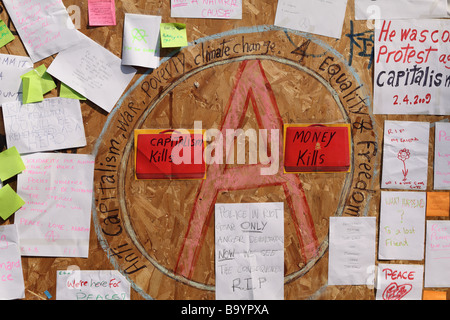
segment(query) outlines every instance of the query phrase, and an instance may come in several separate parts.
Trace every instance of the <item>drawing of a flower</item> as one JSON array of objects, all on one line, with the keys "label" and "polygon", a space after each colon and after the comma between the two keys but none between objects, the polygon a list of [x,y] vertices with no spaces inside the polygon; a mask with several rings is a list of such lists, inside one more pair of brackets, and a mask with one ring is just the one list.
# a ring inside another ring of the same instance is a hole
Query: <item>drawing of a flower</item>
[{"label": "drawing of a flower", "polygon": [[406,160],[410,158],[410,153],[409,149],[404,148],[398,152],[397,158],[403,162],[404,169],[402,169],[402,172],[404,177],[403,181],[406,181],[406,176],[407,178],[408,171],[406,168]]}]

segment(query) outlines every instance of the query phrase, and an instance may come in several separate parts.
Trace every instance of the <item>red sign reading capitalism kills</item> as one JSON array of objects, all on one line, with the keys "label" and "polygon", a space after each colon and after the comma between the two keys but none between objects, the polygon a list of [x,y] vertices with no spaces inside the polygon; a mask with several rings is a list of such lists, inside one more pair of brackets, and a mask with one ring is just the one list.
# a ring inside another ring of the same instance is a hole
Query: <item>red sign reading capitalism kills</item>
[{"label": "red sign reading capitalism kills", "polygon": [[[187,133],[179,133],[169,130],[142,129],[134,131],[135,141],[135,171],[136,179],[201,179],[205,178],[206,170],[206,164],[203,157],[204,147],[203,133],[194,133],[190,131]],[[173,158],[174,154],[178,159],[177,161]]]},{"label": "red sign reading capitalism kills", "polygon": [[284,162],[285,172],[289,173],[304,172],[348,172],[350,168],[350,126],[346,124],[327,125],[321,124],[290,124],[284,126]]}]

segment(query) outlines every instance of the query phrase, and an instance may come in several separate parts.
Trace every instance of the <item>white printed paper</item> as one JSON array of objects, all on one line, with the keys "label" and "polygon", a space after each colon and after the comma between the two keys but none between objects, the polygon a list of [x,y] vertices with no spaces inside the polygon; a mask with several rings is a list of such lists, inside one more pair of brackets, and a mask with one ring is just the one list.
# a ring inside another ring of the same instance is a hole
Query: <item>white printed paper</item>
[{"label": "white printed paper", "polygon": [[14,223],[9,225],[4,225],[0,226],[0,300],[6,300],[21,299],[25,298],[24,290],[25,291],[23,272],[21,258],[19,248],[19,239],[16,225]]},{"label": "white printed paper", "polygon": [[435,138],[434,171],[434,190],[450,190],[450,123],[437,122],[435,125]]},{"label": "white printed paper", "polygon": [[383,156],[382,179],[381,188],[412,190],[426,190],[427,184],[428,160],[429,136],[430,124],[427,122],[403,121],[390,121],[386,120],[384,126],[384,141]]},{"label": "white printed paper", "polygon": [[155,68],[159,67],[160,61],[160,31],[161,17],[157,16],[125,13],[123,37],[122,58],[122,65],[139,66],[149,68]]},{"label": "white printed paper", "polygon": [[56,300],[130,300],[130,283],[119,271],[115,270],[57,270],[56,293]]},{"label": "white printed paper", "polygon": [[447,9],[447,0],[367,0],[355,0],[355,16],[356,20],[379,19],[406,19],[429,18],[440,18],[448,16]]},{"label": "white printed paper", "polygon": [[216,300],[284,300],[284,210],[283,203],[244,203],[240,204],[215,204],[215,262],[216,284]]},{"label": "white printed paper", "polygon": [[427,20],[386,20],[380,21],[380,28],[375,28],[374,81],[374,114],[413,114],[446,115],[450,114],[450,107],[448,103],[450,99],[450,47],[449,43],[450,37],[450,19],[429,19]]},{"label": "white printed paper", "polygon": [[137,70],[131,67],[121,65],[121,59],[91,39],[85,36],[80,33],[84,39],[75,46],[67,50],[60,52],[48,68],[47,72],[62,82],[106,111],[110,112],[122,95],[134,76]]},{"label": "white printed paper", "polygon": [[426,192],[410,192],[406,191],[400,192],[395,192],[381,191],[380,219],[378,259],[383,260],[424,260],[424,255],[425,224],[426,212]]},{"label": "white printed paper", "polygon": [[440,220],[428,220],[427,223],[426,240],[425,263],[425,276],[424,287],[450,287],[450,221]]},{"label": "white printed paper", "polygon": [[393,264],[379,264],[377,268],[378,269],[377,284],[376,300],[422,300],[423,280],[423,265]]},{"label": "white printed paper", "polygon": [[176,18],[197,18],[220,19],[242,19],[242,0],[232,0],[228,1],[212,0],[205,1],[179,0],[171,0],[171,17]]},{"label": "white printed paper", "polygon": [[4,102],[21,101],[22,85],[22,80],[20,76],[32,70],[33,68],[33,63],[30,58],[22,56],[4,54],[0,54],[0,105],[4,103]]},{"label": "white printed paper", "polygon": [[79,39],[78,34],[70,18],[62,1],[60,0],[30,0],[26,1],[10,0],[4,0],[3,2],[26,49],[33,62],[37,62],[63,50],[75,45]]},{"label": "white printed paper", "polygon": [[49,151],[80,147],[86,146],[86,141],[83,120],[79,100],[64,98],[50,98],[38,103],[24,104],[20,101],[4,103],[2,107],[5,129],[7,145],[9,148],[15,146],[20,154],[44,151]]},{"label": "white printed paper", "polygon": [[341,37],[347,4],[347,0],[279,0],[274,24],[277,26],[334,38],[340,39]]},{"label": "white printed paper", "polygon": [[28,155],[21,156],[26,168],[18,177],[17,193],[27,202],[17,213],[16,217],[20,239],[21,254],[25,256],[78,257],[88,257],[92,197],[93,187],[93,175],[95,158],[91,155],[56,153],[36,153]]},{"label": "white printed paper", "polygon": [[373,285],[375,276],[376,224],[376,217],[330,217],[328,280],[328,285]]}]

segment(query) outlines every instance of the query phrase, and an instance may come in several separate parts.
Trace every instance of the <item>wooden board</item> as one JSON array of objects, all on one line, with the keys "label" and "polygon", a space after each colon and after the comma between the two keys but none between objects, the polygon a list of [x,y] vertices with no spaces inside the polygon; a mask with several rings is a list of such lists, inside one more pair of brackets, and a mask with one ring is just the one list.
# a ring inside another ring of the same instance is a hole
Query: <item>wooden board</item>
[{"label": "wooden board", "polygon": [[[22,258],[27,300],[47,299],[44,292],[56,293],[56,270],[75,269],[86,270],[118,269],[131,280],[133,300],[214,299],[214,203],[281,201],[285,204],[285,300],[316,299],[374,299],[374,289],[366,286],[327,286],[328,258],[328,229],[330,216],[378,216],[383,124],[384,119],[436,121],[444,117],[418,116],[373,116],[372,111],[373,29],[364,21],[354,21],[354,2],[349,0],[342,36],[339,40],[273,27],[277,2],[270,0],[243,0],[243,20],[174,19],[170,17],[170,1],[116,1],[117,27],[87,27],[87,1],[64,0],[65,4],[81,31],[115,54],[121,57],[123,18],[125,12],[158,15],[162,15],[162,22],[181,22],[187,25],[189,46],[173,53],[165,49],[162,65],[156,70],[140,69],[115,109],[109,115],[87,100],[81,104],[88,146],[63,152],[96,155],[94,186],[95,208],[92,213],[89,258]],[[192,129],[195,121],[201,121],[203,129],[248,128],[282,129],[283,123],[349,123],[352,129],[352,167],[349,173],[317,173],[285,175],[281,170],[270,178],[255,179],[252,166],[216,166],[203,181],[136,181],[134,177],[133,129]],[[26,55],[22,43],[17,39],[1,49],[1,53]],[[1,147],[5,148],[4,128],[0,120]],[[10,21],[4,8],[0,13],[1,20]],[[432,190],[432,167],[430,167],[428,189]],[[48,67],[52,61],[52,57],[42,61]],[[56,89],[45,97],[58,96]],[[430,165],[433,154],[430,140]],[[14,223],[14,217],[2,223]]]}]

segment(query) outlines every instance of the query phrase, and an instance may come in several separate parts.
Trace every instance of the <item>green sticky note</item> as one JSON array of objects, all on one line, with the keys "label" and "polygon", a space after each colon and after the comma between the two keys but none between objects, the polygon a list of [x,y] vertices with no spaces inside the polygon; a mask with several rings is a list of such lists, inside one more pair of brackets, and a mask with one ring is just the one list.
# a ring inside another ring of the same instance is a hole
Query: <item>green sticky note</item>
[{"label": "green sticky note", "polygon": [[19,153],[15,147],[12,147],[0,153],[0,180],[4,181],[22,172],[26,168]]},{"label": "green sticky note", "polygon": [[41,82],[41,78],[35,75],[31,75],[26,77],[22,77],[22,103],[25,104],[43,101],[44,97],[43,96]]},{"label": "green sticky note", "polygon": [[25,202],[8,184],[0,189],[0,217],[4,220],[8,219],[11,215],[21,208],[25,203]]},{"label": "green sticky note", "polygon": [[24,77],[36,76],[40,79],[41,85],[41,89],[42,95],[43,95],[49,92],[55,88],[56,88],[56,84],[53,79],[51,75],[46,72],[47,69],[44,64],[43,64],[38,67],[21,76],[22,79],[26,78]]},{"label": "green sticky note", "polygon": [[0,47],[2,47],[16,38],[14,36],[11,32],[6,25],[3,20],[0,20]]},{"label": "green sticky note", "polygon": [[165,48],[182,47],[188,45],[187,40],[186,25],[179,23],[161,23],[160,25],[161,47]]},{"label": "green sticky note", "polygon": [[86,100],[86,98],[68,86],[61,82],[60,91],[59,97],[68,98],[82,100]]}]

